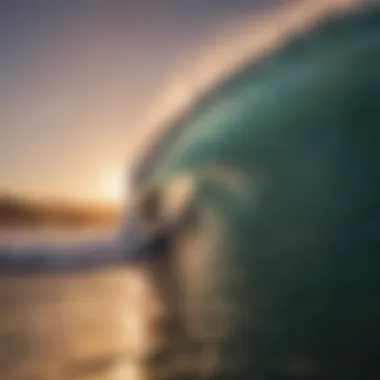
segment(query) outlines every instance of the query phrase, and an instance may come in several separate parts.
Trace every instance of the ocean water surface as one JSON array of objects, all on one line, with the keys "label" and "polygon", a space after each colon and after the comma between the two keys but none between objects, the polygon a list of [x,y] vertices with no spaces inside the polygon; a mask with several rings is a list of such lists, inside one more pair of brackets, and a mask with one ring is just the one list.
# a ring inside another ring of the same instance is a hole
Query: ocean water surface
[{"label": "ocean water surface", "polygon": [[[149,319],[154,311],[154,306],[147,281],[141,268],[130,268],[120,265],[83,270],[58,272],[47,271],[43,273],[20,273],[3,271],[0,275],[0,379],[5,380],[72,380],[76,379],[109,380],[135,380],[146,379],[144,359],[151,337],[148,333]],[[0,245],[4,253],[7,247],[12,248],[16,247],[27,248],[34,245],[52,247],[62,255],[61,247],[65,247],[69,251],[72,244],[85,244],[98,241],[100,245],[113,240],[117,234],[110,230],[65,230],[53,229],[45,230],[11,229],[0,231]]]}]

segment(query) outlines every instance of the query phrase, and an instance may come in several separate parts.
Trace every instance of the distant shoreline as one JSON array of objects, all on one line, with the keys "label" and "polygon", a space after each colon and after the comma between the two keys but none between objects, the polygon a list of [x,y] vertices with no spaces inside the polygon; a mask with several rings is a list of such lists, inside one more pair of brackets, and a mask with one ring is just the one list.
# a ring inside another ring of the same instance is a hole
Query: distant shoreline
[{"label": "distant shoreline", "polygon": [[7,195],[0,195],[0,229],[25,228],[31,229],[46,228],[82,228],[109,227],[116,226],[120,223],[121,213],[116,207],[96,206],[92,206],[61,202],[49,203],[31,201],[26,199],[16,197]]}]

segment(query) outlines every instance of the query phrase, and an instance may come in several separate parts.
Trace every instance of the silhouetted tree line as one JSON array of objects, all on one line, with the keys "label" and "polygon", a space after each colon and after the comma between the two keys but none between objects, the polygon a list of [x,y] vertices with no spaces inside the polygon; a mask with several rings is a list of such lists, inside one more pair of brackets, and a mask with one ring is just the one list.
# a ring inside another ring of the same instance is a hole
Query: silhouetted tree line
[{"label": "silhouetted tree line", "polygon": [[6,195],[0,195],[0,226],[30,226],[53,225],[61,226],[110,225],[116,223],[119,216],[116,210],[112,208],[100,207],[81,206],[79,205],[59,203],[54,204],[50,203],[34,202],[18,197]]}]

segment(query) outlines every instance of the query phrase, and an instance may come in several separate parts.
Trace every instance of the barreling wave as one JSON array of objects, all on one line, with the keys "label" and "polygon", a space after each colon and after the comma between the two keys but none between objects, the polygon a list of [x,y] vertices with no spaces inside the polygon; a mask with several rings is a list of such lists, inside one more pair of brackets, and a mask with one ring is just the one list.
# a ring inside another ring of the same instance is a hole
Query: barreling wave
[{"label": "barreling wave", "polygon": [[249,15],[221,31],[205,45],[209,51],[199,53],[195,58],[189,60],[188,67],[182,69],[170,82],[166,89],[162,91],[162,97],[155,102],[146,119],[137,127],[138,131],[137,136],[131,147],[131,152],[128,158],[129,164],[133,169],[133,179],[138,183],[147,177],[157,162],[166,154],[167,150],[182,133],[186,125],[185,120],[206,107],[209,100],[222,95],[224,87],[243,75],[247,68],[251,69],[252,65],[262,64],[265,57],[280,48],[285,42],[298,35],[305,35],[319,23],[328,18],[355,10],[363,5],[364,1],[356,0],[304,0],[269,12]]},{"label": "barreling wave", "polygon": [[[191,206],[197,217],[181,230],[192,237],[182,239],[180,233],[167,237],[175,241],[166,255],[179,284],[175,286],[169,276],[169,290],[177,288],[177,299],[168,292],[168,303],[172,303],[178,326],[184,330],[183,339],[173,350],[174,357],[183,350],[189,358],[189,370],[200,374],[185,378],[240,379],[266,378],[349,379],[372,379],[379,375],[377,317],[379,313],[376,293],[379,289],[378,272],[379,227],[378,124],[380,9],[367,8],[350,14],[353,4],[344,4],[345,13],[337,16],[331,9],[296,32],[285,45],[262,51],[209,89],[175,120],[165,124],[164,133],[137,165],[137,190],[145,185],[162,193],[162,205],[157,201],[160,216],[146,212],[145,221],[164,225],[171,216],[164,208],[172,184],[184,174],[193,184]],[[249,196],[241,202],[240,193],[226,191],[215,178],[204,178],[202,173],[212,165],[228,176],[228,166],[246,179]],[[197,368],[202,354],[209,368]],[[161,284],[166,277],[162,275],[157,283]],[[215,211],[210,218],[207,214],[210,209]]]}]

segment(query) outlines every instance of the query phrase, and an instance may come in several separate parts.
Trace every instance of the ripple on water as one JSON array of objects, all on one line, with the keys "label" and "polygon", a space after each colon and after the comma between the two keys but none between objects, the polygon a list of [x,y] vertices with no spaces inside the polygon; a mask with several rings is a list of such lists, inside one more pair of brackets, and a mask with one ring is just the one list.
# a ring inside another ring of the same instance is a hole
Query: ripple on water
[{"label": "ripple on water", "polygon": [[139,273],[123,268],[112,269],[72,274],[56,275],[4,276],[0,277],[0,371],[2,380],[68,380],[72,379],[113,380],[123,379],[134,380],[142,380],[142,370],[140,360],[148,342],[144,334],[144,321],[141,317],[147,304],[144,300],[144,286]]}]

